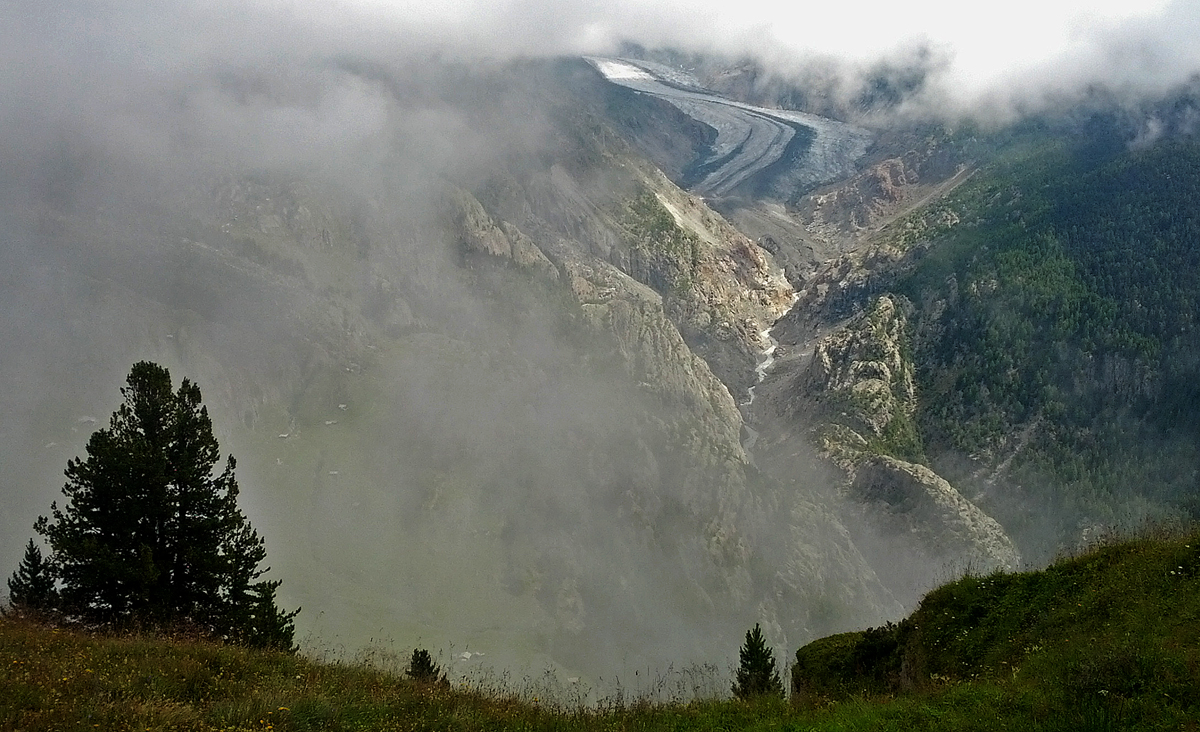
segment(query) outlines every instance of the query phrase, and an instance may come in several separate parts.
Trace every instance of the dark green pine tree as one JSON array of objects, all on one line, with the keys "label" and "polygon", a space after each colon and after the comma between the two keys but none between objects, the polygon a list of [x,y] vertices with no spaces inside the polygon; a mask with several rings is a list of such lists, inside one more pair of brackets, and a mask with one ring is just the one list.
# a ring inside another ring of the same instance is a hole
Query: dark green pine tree
[{"label": "dark green pine tree", "polygon": [[24,556],[17,569],[7,581],[10,605],[15,608],[39,611],[49,610],[57,603],[57,593],[55,587],[55,579],[51,569],[44,559],[38,546],[30,539],[27,545]]},{"label": "dark green pine tree", "polygon": [[411,679],[423,683],[445,683],[446,679],[440,668],[434,661],[430,653],[424,649],[414,649],[408,666],[405,672]]},{"label": "dark green pine tree", "polygon": [[265,545],[237,506],[238,487],[234,474],[236,462],[229,456],[221,473],[214,473],[219,457],[219,448],[198,386],[185,379],[175,393],[167,369],[147,361],[134,364],[122,393],[124,400],[107,427],[94,433],[87,444],[87,460],[72,459],[66,468],[65,507],[52,506],[52,518],[41,517],[36,527],[53,549],[53,562],[62,585],[59,601],[62,610],[90,622],[168,627],[186,625],[257,645],[291,649],[294,613],[283,613],[273,604],[277,582],[260,581]]},{"label": "dark green pine tree", "polygon": [[782,683],[778,673],[773,652],[768,648],[758,622],[753,629],[747,632],[745,643],[740,650],[740,664],[732,690],[735,697],[745,700],[769,696],[783,697],[784,693]]}]

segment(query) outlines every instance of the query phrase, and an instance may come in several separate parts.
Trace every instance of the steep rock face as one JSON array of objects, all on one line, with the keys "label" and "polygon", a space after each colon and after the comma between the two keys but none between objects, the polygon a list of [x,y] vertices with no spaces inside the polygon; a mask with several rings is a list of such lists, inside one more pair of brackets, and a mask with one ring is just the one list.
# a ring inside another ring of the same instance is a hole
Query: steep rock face
[{"label": "steep rock face", "polygon": [[[756,354],[762,347],[759,333],[786,311],[794,291],[770,254],[747,238],[697,198],[679,189],[662,173],[639,160],[626,146],[610,141],[604,152],[610,159],[606,176],[576,175],[568,166],[555,165],[543,172],[497,175],[481,186],[478,196],[489,214],[518,228],[540,242],[553,259],[593,258],[605,261],[661,295],[664,310],[693,351],[701,355],[718,377],[736,393],[752,384]],[[582,145],[598,144],[590,138]]]},{"label": "steep rock face", "polygon": [[496,222],[487,213],[479,201],[464,190],[455,188],[449,196],[449,209],[447,213],[459,244],[468,252],[509,259],[519,267],[534,270],[538,275],[557,280],[558,271],[553,264],[528,236],[517,227],[506,221]]},{"label": "steep rock face", "polygon": [[[776,638],[798,638],[852,622],[851,618],[888,616],[897,610],[852,543],[836,512],[810,491],[784,491],[753,476],[739,440],[742,418],[728,387],[714,374],[712,349],[701,359],[700,338],[736,345],[752,360],[760,330],[786,308],[792,291],[769,257],[699,201],[677,189],[659,173],[623,160],[638,177],[618,189],[632,191],[633,199],[613,200],[611,187],[599,195],[561,166],[524,180],[511,177],[482,188],[493,210],[517,216],[520,226],[489,212],[481,202],[461,189],[450,197],[450,217],[468,269],[488,268],[487,262],[510,262],[537,279],[563,283],[582,316],[574,326],[600,349],[610,348],[617,366],[635,385],[653,415],[625,425],[639,457],[615,472],[590,447],[575,448],[591,468],[595,495],[611,495],[631,522],[616,535],[629,543],[616,554],[645,565],[631,547],[646,546],[680,556],[684,573],[667,583],[717,617],[755,607],[760,615],[772,618]],[[574,549],[553,540],[519,550],[516,564],[528,567],[529,577],[554,577],[550,595],[544,579],[519,581],[514,587],[530,588],[554,617],[554,636],[586,638],[607,605],[597,598],[610,577]],[[525,241],[542,254],[520,254]],[[569,201],[574,215],[561,208]]]},{"label": "steep rock face", "polygon": [[[942,146],[936,138],[908,141],[912,146],[900,154],[878,160],[848,179],[815,191],[796,202],[796,213],[811,233],[828,242],[862,237],[880,230],[883,226],[926,201],[942,196],[965,179],[970,171],[960,153]],[[885,148],[903,141],[885,141],[880,144]]]},{"label": "steep rock face", "polygon": [[667,313],[677,325],[690,347],[705,359],[730,390],[739,394],[753,383],[753,366],[762,344],[760,333],[782,315],[791,303],[793,291],[783,272],[769,254],[727,223],[700,200],[680,190],[656,172],[647,176],[647,191],[653,190],[653,197],[644,196],[625,209],[621,222],[633,237],[626,267],[640,281],[657,284],[656,289],[664,295]]},{"label": "steep rock face", "polygon": [[799,403],[816,402],[825,419],[842,423],[871,439],[879,439],[906,428],[898,423],[911,422],[916,404],[913,364],[905,355],[907,320],[895,297],[885,295],[876,299],[873,307],[855,320],[818,341],[808,365],[795,382]]},{"label": "steep rock face", "polygon": [[653,385],[656,392],[665,398],[684,403],[695,403],[697,413],[701,416],[715,439],[731,449],[730,457],[742,462],[745,457],[736,441],[740,426],[740,416],[728,391],[720,381],[714,377],[705,363],[689,349],[665,316],[660,303],[649,299],[615,297],[606,302],[592,302],[581,305],[589,326],[611,333],[615,338],[618,353],[633,376]]},{"label": "steep rock face", "polygon": [[923,459],[920,437],[913,420],[917,397],[909,352],[905,303],[893,295],[875,297],[869,309],[815,340],[808,352],[787,354],[762,391],[765,415],[763,450],[771,453],[796,452],[798,440],[813,439],[823,459],[837,471],[843,518],[855,542],[884,582],[904,602],[913,602],[942,574],[967,567],[980,571],[1015,568],[1020,557],[1000,525],[919,460]]},{"label": "steep rock face", "polygon": [[1012,542],[997,522],[965,498],[946,481],[927,467],[898,460],[887,456],[873,455],[856,464],[846,495],[860,504],[863,518],[885,539],[911,541],[924,555],[923,560],[956,562],[975,571],[984,573],[996,570],[1012,571],[1018,567],[1019,556]]},{"label": "steep rock face", "polygon": [[809,227],[820,230],[825,228],[834,234],[842,231],[855,232],[870,226],[886,213],[909,196],[909,188],[919,183],[920,177],[918,171],[906,166],[903,158],[890,158],[874,165],[856,178],[850,185],[837,188],[825,193],[816,193],[806,198],[798,211]]}]

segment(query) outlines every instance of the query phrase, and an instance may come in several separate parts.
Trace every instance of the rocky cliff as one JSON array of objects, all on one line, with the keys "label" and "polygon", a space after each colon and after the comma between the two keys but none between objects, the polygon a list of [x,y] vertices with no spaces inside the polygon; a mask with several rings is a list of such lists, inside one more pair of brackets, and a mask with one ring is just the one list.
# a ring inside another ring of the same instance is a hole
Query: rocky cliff
[{"label": "rocky cliff", "polygon": [[[679,190],[659,173],[626,156],[620,165],[633,179],[619,188],[631,192],[629,199],[613,200],[612,189],[590,190],[563,168],[481,187],[494,209],[516,217],[521,227],[491,218],[477,201],[459,198],[455,206],[473,213],[454,217],[473,226],[459,232],[470,251],[516,262],[512,233],[528,229],[554,266],[582,315],[577,325],[610,347],[621,370],[636,382],[644,397],[668,412],[650,422],[651,431],[666,430],[675,456],[659,454],[649,494],[627,493],[630,515],[656,538],[638,540],[684,547],[692,540],[674,534],[691,524],[702,542],[685,562],[686,575],[706,587],[704,604],[714,613],[723,601],[768,615],[777,637],[794,637],[865,612],[891,612],[891,599],[851,543],[825,492],[788,490],[755,475],[739,442],[742,419],[731,393],[749,386],[744,370],[761,348],[760,335],[792,301],[791,290],[769,256],[697,199]],[[553,230],[563,200],[593,215],[571,219],[571,231]],[[569,606],[585,609],[590,603],[581,596]],[[589,587],[596,579],[579,577],[574,582]],[[642,438],[662,445],[663,436]],[[857,577],[840,586],[835,578]],[[527,198],[520,190],[541,192]],[[770,586],[775,597],[761,595]]]},{"label": "rocky cliff", "polygon": [[[967,568],[976,571],[1016,568],[1020,558],[1012,541],[996,521],[925,465],[921,438],[914,420],[917,398],[905,303],[894,295],[875,296],[867,310],[812,340],[804,350],[785,352],[769,381],[761,387],[756,418],[766,436],[755,446],[760,452],[794,454],[799,441],[812,440],[822,458],[835,467],[844,520],[857,544],[885,583],[904,602],[912,602],[944,575]],[[779,469],[780,461],[775,457],[764,462]]]}]

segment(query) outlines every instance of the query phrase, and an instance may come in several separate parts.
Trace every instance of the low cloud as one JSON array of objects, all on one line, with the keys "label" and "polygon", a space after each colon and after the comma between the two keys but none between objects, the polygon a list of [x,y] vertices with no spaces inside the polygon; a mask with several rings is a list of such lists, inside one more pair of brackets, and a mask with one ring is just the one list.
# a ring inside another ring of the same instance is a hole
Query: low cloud
[{"label": "low cloud", "polygon": [[[840,4],[789,5],[753,0],[741,3],[626,0],[620,2],[528,0],[489,3],[467,0],[435,4],[365,0],[149,3],[73,1],[52,4],[13,3],[5,10],[0,37],[5,70],[0,76],[5,123],[31,114],[80,117],[94,127],[118,128],[144,142],[154,142],[122,117],[121,103],[151,94],[163,81],[222,66],[291,73],[339,57],[366,57],[390,64],[402,59],[459,60],[467,64],[524,57],[613,53],[624,43],[753,58],[774,74],[803,81],[818,75],[835,76],[843,93],[852,94],[881,66],[909,70],[916,60],[928,72],[919,92],[910,97],[911,110],[1002,118],[1076,98],[1097,86],[1130,95],[1158,93],[1200,72],[1200,6],[1183,0],[1142,4],[1026,1],[971,9],[935,0],[870,8]],[[324,124],[336,124],[337,108],[326,106]],[[287,126],[290,120],[277,116],[268,123]]]}]

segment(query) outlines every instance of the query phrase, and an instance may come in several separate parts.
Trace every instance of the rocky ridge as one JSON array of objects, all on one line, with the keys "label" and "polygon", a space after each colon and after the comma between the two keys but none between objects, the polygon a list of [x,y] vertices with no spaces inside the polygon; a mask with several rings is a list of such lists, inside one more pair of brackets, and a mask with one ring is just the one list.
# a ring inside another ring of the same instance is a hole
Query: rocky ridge
[{"label": "rocky ridge", "polygon": [[818,336],[803,351],[791,346],[760,390],[755,417],[763,433],[755,449],[767,471],[779,469],[789,461],[782,456],[803,454],[803,442],[810,441],[819,457],[835,470],[833,481],[842,505],[841,515],[855,541],[886,584],[904,604],[914,602],[931,584],[955,568],[982,571],[1016,568],[1020,559],[1013,543],[996,521],[924,464],[920,437],[913,420],[917,399],[903,301],[888,294],[875,297],[869,309]]}]

